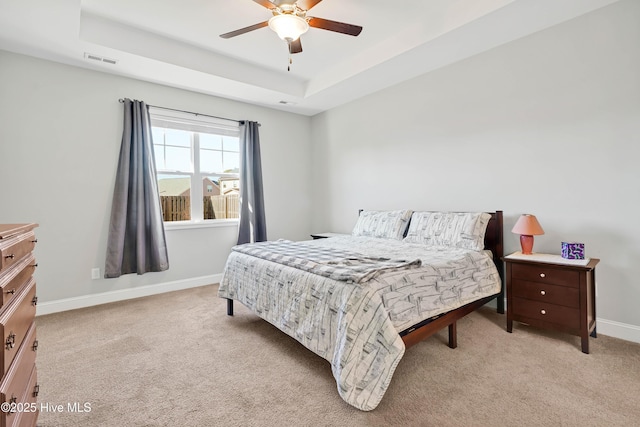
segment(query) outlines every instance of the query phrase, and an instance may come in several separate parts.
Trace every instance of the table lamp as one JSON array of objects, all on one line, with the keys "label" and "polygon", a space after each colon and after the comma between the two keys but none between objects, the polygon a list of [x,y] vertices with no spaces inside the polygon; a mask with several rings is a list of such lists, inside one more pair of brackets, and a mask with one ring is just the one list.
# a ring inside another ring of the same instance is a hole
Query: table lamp
[{"label": "table lamp", "polygon": [[523,214],[517,221],[512,230],[513,233],[520,234],[520,241],[523,254],[531,254],[534,242],[534,235],[541,235],[545,233],[535,216],[530,214]]}]

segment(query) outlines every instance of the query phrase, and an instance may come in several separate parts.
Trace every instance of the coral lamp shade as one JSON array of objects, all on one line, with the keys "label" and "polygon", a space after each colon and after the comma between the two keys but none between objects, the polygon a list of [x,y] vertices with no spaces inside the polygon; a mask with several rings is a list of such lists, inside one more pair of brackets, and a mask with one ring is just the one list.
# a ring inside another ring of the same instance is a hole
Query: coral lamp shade
[{"label": "coral lamp shade", "polygon": [[530,214],[523,214],[517,221],[512,230],[513,233],[520,234],[520,241],[523,254],[531,254],[534,240],[533,235],[541,235],[545,233],[535,216]]},{"label": "coral lamp shade", "polygon": [[513,233],[523,235],[543,235],[544,231],[535,216],[530,214],[523,214],[517,221],[512,230]]}]

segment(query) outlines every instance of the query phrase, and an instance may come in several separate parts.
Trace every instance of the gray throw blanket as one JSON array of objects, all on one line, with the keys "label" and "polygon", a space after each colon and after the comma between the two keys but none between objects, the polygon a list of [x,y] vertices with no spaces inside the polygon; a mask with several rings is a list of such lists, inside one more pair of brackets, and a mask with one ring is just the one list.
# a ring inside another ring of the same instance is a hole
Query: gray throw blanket
[{"label": "gray throw blanket", "polygon": [[355,252],[350,252],[298,242],[283,240],[238,245],[231,249],[235,251],[281,264],[340,281],[361,283],[371,279],[383,271],[413,268],[422,266],[420,259],[410,261],[371,257]]}]

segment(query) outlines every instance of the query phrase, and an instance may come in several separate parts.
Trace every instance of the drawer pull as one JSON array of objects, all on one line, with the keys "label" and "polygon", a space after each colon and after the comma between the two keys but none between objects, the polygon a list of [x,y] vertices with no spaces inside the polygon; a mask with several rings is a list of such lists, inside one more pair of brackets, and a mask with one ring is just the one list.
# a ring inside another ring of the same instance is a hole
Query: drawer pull
[{"label": "drawer pull", "polygon": [[32,305],[36,306],[38,301],[38,297],[36,296],[34,296],[32,300]]},{"label": "drawer pull", "polygon": [[543,278],[547,277],[546,276],[545,273],[540,273],[540,277]]},{"label": "drawer pull", "polygon": [[15,347],[15,341],[16,335],[12,332],[10,332],[5,342],[6,349],[9,350]]},{"label": "drawer pull", "polygon": [[15,294],[15,289],[10,289],[12,290],[7,290],[6,293],[9,294],[13,294],[11,295]]},{"label": "drawer pull", "polygon": [[14,259],[15,257],[15,255],[14,254],[10,254],[10,255],[5,256],[5,259]]},{"label": "drawer pull", "polygon": [[38,263],[36,263],[31,266],[31,267],[36,268],[38,267]]},{"label": "drawer pull", "polygon": [[545,290],[541,290],[540,293],[540,294],[544,296],[545,294],[546,296],[546,291]]},{"label": "drawer pull", "polygon": [[37,397],[39,393],[39,384],[36,384],[34,387],[33,397]]},{"label": "drawer pull", "polygon": [[546,310],[542,309],[541,312],[542,315],[545,315],[546,314]]},{"label": "drawer pull", "polygon": [[38,239],[35,239],[30,242],[34,243],[37,243],[38,241]]},{"label": "drawer pull", "polygon": [[39,344],[38,340],[35,340],[32,347],[33,351],[37,351]]}]

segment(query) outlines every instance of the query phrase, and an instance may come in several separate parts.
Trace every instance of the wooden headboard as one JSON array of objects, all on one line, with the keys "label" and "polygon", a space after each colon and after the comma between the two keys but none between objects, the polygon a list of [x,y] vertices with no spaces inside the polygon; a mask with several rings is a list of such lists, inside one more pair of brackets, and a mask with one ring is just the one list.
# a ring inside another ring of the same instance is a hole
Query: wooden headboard
[{"label": "wooden headboard", "polygon": [[504,256],[503,241],[503,211],[497,211],[495,212],[489,212],[491,215],[485,234],[485,249],[489,250],[493,253],[494,261],[499,261],[502,266],[502,257]]},{"label": "wooden headboard", "polygon": [[489,212],[491,215],[485,234],[485,249],[490,250],[493,255],[493,260],[501,280],[501,284],[502,284],[500,293],[497,297],[497,311],[502,314],[504,313],[505,277],[503,257],[504,256],[503,235],[503,211],[496,211],[494,212]]}]

